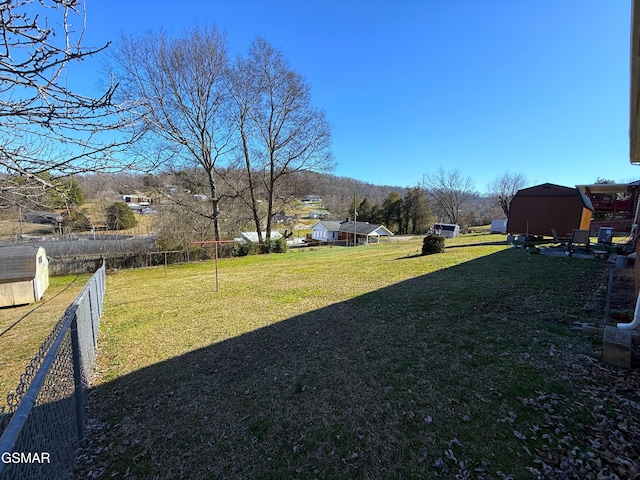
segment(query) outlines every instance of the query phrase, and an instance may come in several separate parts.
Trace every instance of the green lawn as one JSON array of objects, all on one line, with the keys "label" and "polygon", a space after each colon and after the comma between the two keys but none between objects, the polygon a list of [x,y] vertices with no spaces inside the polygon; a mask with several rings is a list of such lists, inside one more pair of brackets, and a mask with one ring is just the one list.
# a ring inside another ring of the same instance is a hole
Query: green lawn
[{"label": "green lawn", "polygon": [[588,318],[582,310],[603,276],[603,264],[571,258],[552,258],[494,244],[474,244],[502,240],[505,236],[480,234],[447,241],[446,253],[419,257],[421,238],[366,247],[305,249],[277,255],[224,259],[219,262],[220,290],[215,292],[215,265],[210,262],[122,271],[109,276],[95,381],[89,400],[89,442],[77,472],[80,479],[92,472],[101,478],[300,478],[317,479],[386,478],[533,478],[542,468],[535,458],[569,451],[586,452],[585,430],[592,401],[576,383],[572,365],[592,362],[601,356],[599,341],[571,332],[567,325],[577,321],[599,321],[601,311]]},{"label": "green lawn", "polygon": [[43,297],[40,301],[29,305],[0,308],[0,409],[6,405],[6,395],[15,390],[18,384],[20,377],[24,372],[25,368],[44,340],[49,334],[58,320],[63,316],[66,309],[78,295],[90,277],[89,275],[76,276],[50,277],[50,284]]}]

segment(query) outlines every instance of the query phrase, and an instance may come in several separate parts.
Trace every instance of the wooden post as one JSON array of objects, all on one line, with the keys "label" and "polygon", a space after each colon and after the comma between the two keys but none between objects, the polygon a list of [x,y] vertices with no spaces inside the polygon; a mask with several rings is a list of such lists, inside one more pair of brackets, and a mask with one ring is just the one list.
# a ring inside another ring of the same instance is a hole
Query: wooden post
[{"label": "wooden post", "polygon": [[235,243],[235,240],[220,240],[218,241],[207,241],[191,242],[192,245],[200,245],[200,246],[213,244],[215,248],[214,260],[215,264],[215,291],[218,292],[219,290],[219,284],[218,261],[219,256],[218,249],[218,245],[225,243]]},{"label": "wooden post", "polygon": [[218,242],[216,242],[215,245],[215,280],[216,278],[215,287],[215,291],[218,292],[219,290],[219,286],[218,265]]}]

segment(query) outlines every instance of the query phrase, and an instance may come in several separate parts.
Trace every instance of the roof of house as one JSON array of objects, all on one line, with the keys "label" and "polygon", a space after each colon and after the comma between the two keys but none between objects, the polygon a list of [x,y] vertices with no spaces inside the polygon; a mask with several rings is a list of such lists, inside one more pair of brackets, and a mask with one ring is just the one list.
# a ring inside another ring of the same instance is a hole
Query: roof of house
[{"label": "roof of house", "polygon": [[312,229],[319,225],[320,226],[324,227],[327,231],[339,231],[340,227],[341,221],[335,220],[323,220],[319,222],[318,222],[312,226]]},{"label": "roof of house", "polygon": [[355,227],[353,221],[324,220],[315,224],[312,228],[321,225],[328,231],[336,231],[348,233],[354,233],[354,227],[357,235],[370,235],[374,234],[381,235],[392,235],[394,234],[382,225],[366,222],[355,222]]},{"label": "roof of house", "polygon": [[[355,229],[357,234],[364,235],[378,234],[387,235],[391,234],[391,232],[383,226],[379,224],[375,224],[366,222],[357,222],[349,221],[341,223],[340,227],[340,231],[344,232],[353,233]],[[378,232],[381,228],[384,229],[382,233]]]}]

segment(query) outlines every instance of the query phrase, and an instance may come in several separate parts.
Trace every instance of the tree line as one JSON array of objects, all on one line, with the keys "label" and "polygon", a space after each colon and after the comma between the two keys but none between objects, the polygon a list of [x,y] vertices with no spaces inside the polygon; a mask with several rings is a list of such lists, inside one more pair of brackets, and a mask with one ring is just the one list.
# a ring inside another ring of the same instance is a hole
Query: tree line
[{"label": "tree line", "polygon": [[334,167],[331,151],[331,129],[324,112],[313,105],[309,86],[304,77],[290,65],[281,52],[263,38],[256,38],[245,55],[228,56],[226,37],[213,25],[202,27],[196,25],[178,37],[171,37],[162,31],[148,33],[143,37],[122,36],[111,53],[111,76],[120,84],[115,97],[137,114],[138,121],[131,125],[131,133],[141,138],[135,147],[139,164],[158,166],[168,172],[173,172],[196,185],[207,200],[194,209],[185,201],[181,206],[211,225],[214,239],[221,240],[221,212],[233,204],[244,206],[261,242],[270,240],[278,200],[284,193],[284,179],[302,170],[329,171]]},{"label": "tree line", "polygon": [[[242,204],[256,230],[268,240],[283,179],[301,170],[330,171],[334,166],[331,150],[331,129],[324,112],[313,104],[307,80],[289,64],[281,52],[264,39],[256,38],[244,55],[229,56],[226,37],[214,25],[194,26],[176,38],[161,30],[138,37],[123,34],[116,43],[89,50],[80,44],[84,31],[84,2],[44,0],[35,5],[27,0],[0,3],[0,27],[4,33],[0,38],[4,53],[0,58],[0,129],[4,133],[0,145],[0,207],[47,205],[50,189],[74,206],[62,184],[72,176],[89,172],[138,171],[173,173],[201,186],[206,199],[195,207],[178,199],[175,207],[200,217],[215,239],[221,239],[221,214],[227,203]],[[70,65],[104,51],[108,47],[108,86],[101,97],[93,98],[71,91],[66,75]]]},{"label": "tree line", "polygon": [[[84,32],[84,3],[61,0],[42,0],[36,5],[27,0],[0,3],[0,44],[5,53],[0,58],[0,131],[0,209],[64,206],[70,214],[79,215],[76,208],[81,202],[76,182],[92,173],[137,172],[146,189],[154,189],[168,201],[160,214],[182,244],[194,237],[220,239],[252,224],[263,242],[269,240],[275,214],[286,210],[288,201],[313,185],[335,215],[357,215],[359,220],[382,222],[398,233],[422,233],[434,220],[465,224],[476,222],[495,206],[474,191],[473,181],[456,170],[428,173],[413,187],[373,187],[362,182],[325,175],[335,167],[331,150],[331,128],[324,112],[313,104],[309,83],[289,63],[281,52],[263,38],[256,38],[244,54],[230,56],[225,35],[213,25],[192,27],[176,38],[161,30],[137,37],[123,34],[117,42],[86,49],[81,43]],[[69,89],[68,66],[106,51],[108,55],[107,85],[96,99]],[[506,174],[496,180],[492,194],[507,215],[509,199],[526,180],[520,175]],[[179,187],[169,193],[164,186],[172,183]]]}]

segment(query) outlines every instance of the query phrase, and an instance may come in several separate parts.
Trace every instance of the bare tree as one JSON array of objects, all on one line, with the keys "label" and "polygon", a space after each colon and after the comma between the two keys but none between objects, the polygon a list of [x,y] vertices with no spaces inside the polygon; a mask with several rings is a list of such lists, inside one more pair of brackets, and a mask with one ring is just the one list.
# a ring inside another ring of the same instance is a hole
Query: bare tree
[{"label": "bare tree", "polygon": [[215,240],[220,240],[219,214],[221,197],[216,170],[221,162],[225,162],[232,145],[233,133],[223,111],[227,93],[224,76],[227,65],[226,38],[213,26],[202,28],[195,26],[179,38],[170,38],[165,32],[149,33],[141,38],[123,36],[113,56],[113,76],[120,82],[122,99],[128,102],[139,115],[139,127],[144,131],[146,142],[143,149],[138,149],[138,155],[145,155],[147,160],[174,170],[189,169],[196,166],[202,169],[206,178],[209,209],[205,212],[199,208],[193,212],[205,216],[213,223]]},{"label": "bare tree", "polygon": [[323,112],[312,105],[309,85],[302,76],[291,68],[280,52],[263,39],[258,38],[251,46],[246,61],[237,61],[230,76],[236,104],[236,124],[239,128],[242,153],[247,174],[250,201],[260,241],[262,241],[261,228],[257,214],[259,198],[257,189],[263,189],[267,199],[266,240],[270,239],[274,206],[282,178],[293,173],[307,170],[316,171],[329,170],[333,168],[331,153],[331,128]]},{"label": "bare tree", "polygon": [[489,195],[496,199],[496,201],[507,218],[509,217],[511,199],[514,197],[519,190],[527,186],[529,182],[525,174],[519,173],[513,173],[507,172],[491,181],[488,187]]},{"label": "bare tree", "polygon": [[246,174],[241,178],[227,175],[223,176],[228,186],[234,190],[251,212],[252,219],[258,236],[259,242],[263,243],[262,228],[265,214],[261,205],[262,200],[259,189],[259,174],[256,170],[259,163],[257,159],[259,155],[254,145],[257,132],[255,125],[252,121],[251,113],[260,102],[260,94],[258,80],[248,59],[238,55],[227,71],[227,77],[231,101],[229,112],[237,133],[236,141],[239,147],[234,167],[243,170]]},{"label": "bare tree", "polygon": [[425,176],[425,187],[436,214],[448,222],[455,224],[459,223],[460,215],[473,197],[474,193],[474,185],[471,177],[463,177],[457,169],[446,171],[441,167],[434,174]]},{"label": "bare tree", "polygon": [[51,189],[57,190],[59,197],[66,198],[58,180],[79,173],[113,169],[114,165],[112,155],[115,149],[126,142],[106,140],[105,132],[122,127],[121,110],[111,102],[116,86],[111,83],[97,99],[69,89],[67,74],[70,65],[97,54],[106,48],[108,44],[98,48],[86,48],[82,46],[85,21],[84,3],[80,1],[58,0],[13,0],[0,2],[0,122],[0,206],[25,205],[37,205],[45,203]]}]

